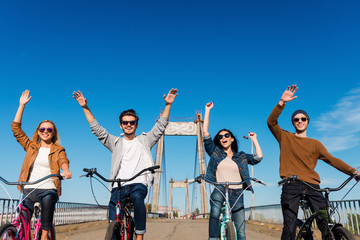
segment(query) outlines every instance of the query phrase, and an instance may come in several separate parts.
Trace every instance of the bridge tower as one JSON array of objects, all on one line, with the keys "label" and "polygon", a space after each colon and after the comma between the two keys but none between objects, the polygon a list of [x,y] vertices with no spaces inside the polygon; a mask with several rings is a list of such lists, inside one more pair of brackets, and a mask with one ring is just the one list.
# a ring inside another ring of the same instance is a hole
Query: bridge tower
[{"label": "bridge tower", "polygon": [[[167,127],[165,133],[159,140],[157,144],[156,155],[156,165],[160,165],[162,168],[162,160],[164,148],[164,135],[170,136],[197,136],[197,155],[199,170],[199,174],[205,174],[205,156],[202,131],[203,126],[202,125],[203,121],[202,118],[202,114],[198,113],[195,120],[190,122],[169,122]],[[161,172],[157,172],[155,177],[155,181],[153,186],[152,205],[152,211],[158,212],[159,197],[160,189]],[[208,213],[207,199],[205,182],[203,181],[200,185],[201,209],[202,213]]]}]

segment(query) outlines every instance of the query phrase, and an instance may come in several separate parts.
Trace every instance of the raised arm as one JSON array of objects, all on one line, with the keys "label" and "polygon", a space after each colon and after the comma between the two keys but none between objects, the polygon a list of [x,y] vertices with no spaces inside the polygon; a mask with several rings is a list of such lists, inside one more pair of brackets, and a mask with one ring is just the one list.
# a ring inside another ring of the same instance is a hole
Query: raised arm
[{"label": "raised arm", "polygon": [[210,102],[206,104],[205,109],[204,119],[203,128],[203,134],[204,136],[208,136],[209,134],[209,119],[210,111],[213,107],[214,106],[213,102]]},{"label": "raised arm", "polygon": [[170,113],[171,107],[172,104],[178,94],[178,90],[176,89],[171,89],[167,95],[168,96],[163,95],[166,104],[163,112],[161,115],[162,116],[168,118]]},{"label": "raised arm", "polygon": [[81,92],[81,91],[76,92],[75,90],[72,97],[77,100],[79,104],[83,109],[86,118],[91,128],[92,133],[99,139],[99,141],[111,151],[113,151],[117,137],[114,136],[108,133],[108,131],[101,126],[99,124],[91,112],[87,105],[87,101],[86,99]]},{"label": "raised arm", "polygon": [[261,159],[263,158],[263,154],[260,146],[257,139],[257,134],[253,132],[251,132],[249,131],[248,137],[250,138],[254,145],[255,149],[255,151],[258,157]]},{"label": "raised arm", "polygon": [[19,123],[21,123],[22,119],[22,117],[24,110],[26,104],[30,101],[31,97],[31,96],[29,97],[30,90],[25,90],[22,94],[19,101],[19,106],[14,119],[14,122]]},{"label": "raised arm", "polygon": [[88,122],[89,123],[95,120],[95,118],[91,112],[88,106],[87,105],[87,100],[79,90],[78,92],[74,91],[73,94],[73,98],[77,100],[79,104],[83,109],[85,116]]},{"label": "raised arm", "polygon": [[293,85],[290,87],[289,85],[282,95],[280,100],[276,106],[274,108],[269,116],[267,120],[267,124],[270,130],[275,137],[280,143],[281,139],[281,135],[283,130],[282,130],[278,124],[278,118],[283,110],[285,106],[285,102],[286,103],[293,100],[294,99],[298,97],[294,95],[298,89],[297,85]]}]

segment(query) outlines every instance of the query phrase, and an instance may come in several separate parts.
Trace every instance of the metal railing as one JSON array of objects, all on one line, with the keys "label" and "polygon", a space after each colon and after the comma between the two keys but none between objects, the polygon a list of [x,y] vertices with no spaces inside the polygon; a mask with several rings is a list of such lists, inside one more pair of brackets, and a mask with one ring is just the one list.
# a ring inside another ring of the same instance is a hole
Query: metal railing
[{"label": "metal railing", "polygon": [[[360,199],[358,200],[329,201],[333,208],[337,207],[335,217],[336,221],[341,223],[345,227],[355,234],[360,235]],[[283,220],[281,206],[280,204],[274,204],[272,205],[257,206],[246,208],[245,211],[245,215],[246,219],[256,220],[266,222],[283,224]],[[302,216],[302,212],[299,208],[298,217],[301,218]]]},{"label": "metal railing", "polygon": [[[107,220],[108,218],[108,206],[101,206],[93,204],[74,203],[66,202],[57,202],[54,217],[54,224],[59,225],[72,224],[77,223],[94,221]],[[0,198],[0,225],[1,225],[7,222],[12,222],[14,217],[14,212],[16,207],[18,203],[18,200],[11,201],[10,199],[4,199]]]}]

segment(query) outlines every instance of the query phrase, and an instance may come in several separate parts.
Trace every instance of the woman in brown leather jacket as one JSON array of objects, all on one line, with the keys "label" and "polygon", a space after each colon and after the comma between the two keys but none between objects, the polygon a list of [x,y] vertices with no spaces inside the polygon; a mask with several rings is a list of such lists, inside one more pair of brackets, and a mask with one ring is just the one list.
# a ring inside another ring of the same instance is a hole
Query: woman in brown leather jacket
[{"label": "woman in brown leather jacket", "polygon": [[[29,95],[29,90],[25,90],[20,98],[19,105],[15,118],[11,126],[14,136],[24,149],[26,153],[19,179],[19,181],[35,181],[50,174],[59,174],[61,169],[63,170],[62,174],[65,179],[70,179],[72,176],[69,170],[69,161],[66,156],[65,149],[60,146],[58,132],[54,123],[49,120],[42,121],[37,127],[31,141],[21,128],[21,122],[23,113],[25,106],[31,98]],[[61,184],[60,180],[50,178],[37,184],[25,186],[24,193],[25,199],[23,203],[32,216],[35,202],[40,202],[42,210],[41,214],[42,224],[42,234],[41,239],[47,239],[49,229],[52,227],[55,205],[61,193]]]}]

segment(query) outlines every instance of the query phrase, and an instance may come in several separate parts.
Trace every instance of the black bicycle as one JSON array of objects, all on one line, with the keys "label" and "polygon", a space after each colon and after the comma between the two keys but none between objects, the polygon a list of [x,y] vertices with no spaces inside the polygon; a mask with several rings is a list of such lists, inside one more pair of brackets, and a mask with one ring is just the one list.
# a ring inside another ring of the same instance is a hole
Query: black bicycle
[{"label": "black bicycle", "polygon": [[133,240],[135,233],[134,229],[135,227],[135,223],[133,217],[131,216],[130,209],[132,209],[132,204],[130,200],[126,201],[125,205],[121,205],[120,198],[121,200],[120,193],[123,183],[133,180],[142,174],[148,171],[155,174],[155,170],[161,167],[157,165],[142,170],[132,177],[128,179],[105,179],[102,175],[98,173],[96,168],[88,169],[84,168],[83,171],[87,172],[86,177],[93,177],[94,174],[102,180],[106,182],[113,183],[117,183],[117,187],[116,191],[119,191],[118,198],[116,206],[116,218],[114,221],[110,222],[108,226],[106,231],[105,240]]},{"label": "black bicycle", "polygon": [[[329,201],[329,196],[330,192],[339,191],[357,175],[354,175],[345,180],[339,187],[335,188],[331,188],[317,189],[305,182],[297,178],[297,176],[289,177],[280,181],[279,181],[278,185],[283,185],[295,181],[299,182],[307,186],[315,191],[325,193],[325,197],[327,202],[327,209],[329,220],[328,226],[329,232],[329,236],[331,240],[355,240],[354,235],[340,223],[335,220],[335,214],[337,209],[336,205],[333,209]],[[304,196],[300,200],[300,207],[303,212],[303,219],[297,219],[298,232],[295,239],[298,240],[313,240],[313,232],[311,227],[315,218],[319,216],[321,212],[316,211],[312,214],[308,202]]]}]

